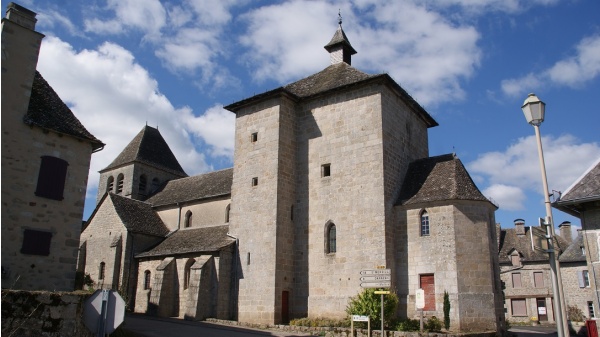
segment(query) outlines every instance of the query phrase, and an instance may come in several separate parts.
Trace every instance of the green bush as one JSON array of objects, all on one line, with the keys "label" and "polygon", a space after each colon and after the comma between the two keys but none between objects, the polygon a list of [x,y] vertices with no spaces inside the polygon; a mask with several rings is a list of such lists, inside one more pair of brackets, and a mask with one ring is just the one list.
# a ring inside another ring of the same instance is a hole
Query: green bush
[{"label": "green bush", "polygon": [[450,323],[450,304],[449,295],[446,290],[445,292],[444,290],[443,306],[444,318],[444,328],[449,331]]},{"label": "green bush", "polygon": [[577,322],[582,322],[586,320],[586,318],[582,311],[582,310],[575,306],[567,306],[567,316],[569,320]]},{"label": "green bush", "polygon": [[424,327],[425,330],[431,332],[437,332],[441,331],[442,326],[442,322],[435,316],[432,316],[425,322]]},{"label": "green bush", "polygon": [[297,319],[292,319],[289,324],[293,326],[319,327],[350,327],[350,323],[349,319],[339,320],[332,319],[326,318],[299,318]]},{"label": "green bush", "polygon": [[[377,329],[381,328],[381,295],[375,293],[376,289],[367,288],[360,293],[350,299],[350,301],[346,309],[346,313],[349,315],[365,315],[370,317],[371,325],[372,329]],[[393,291],[388,295],[384,295],[384,325],[389,327],[389,326],[393,319],[398,302],[398,297]],[[357,326],[361,326],[361,324],[357,324]],[[366,327],[366,322],[363,326]]]},{"label": "green bush", "polygon": [[419,331],[420,329],[420,321],[415,319],[407,319],[409,318],[402,320],[396,325],[396,330],[399,331],[407,331],[405,332],[414,331]]}]

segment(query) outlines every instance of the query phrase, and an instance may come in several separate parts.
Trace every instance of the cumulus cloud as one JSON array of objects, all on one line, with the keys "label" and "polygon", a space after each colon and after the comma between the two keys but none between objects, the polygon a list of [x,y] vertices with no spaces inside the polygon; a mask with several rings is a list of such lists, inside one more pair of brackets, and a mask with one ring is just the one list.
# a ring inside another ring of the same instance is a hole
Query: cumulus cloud
[{"label": "cumulus cloud", "polygon": [[[535,136],[529,136],[518,140],[502,152],[490,152],[482,154],[474,161],[466,165],[477,181],[483,181],[488,187],[484,189],[493,199],[497,200],[503,209],[512,210],[519,210],[522,205],[526,191],[532,191],[541,194],[541,180],[537,146]],[[549,189],[560,191],[564,191],[587,169],[600,157],[600,143],[582,143],[575,137],[569,134],[558,137],[546,136],[542,138]]]},{"label": "cumulus cloud", "polygon": [[506,79],[501,82],[502,91],[509,96],[515,96],[526,92],[535,91],[547,83],[558,86],[566,86],[574,88],[578,87],[596,78],[600,75],[600,35],[595,35],[581,39],[575,48],[575,54],[565,59],[557,61],[553,66],[536,74],[531,73],[515,79]]},{"label": "cumulus cloud", "polygon": [[210,169],[203,153],[192,144],[192,138],[214,137],[214,133],[220,133],[218,140],[210,140],[205,142],[209,147],[209,153],[214,156],[224,156],[230,161],[233,148],[233,120],[230,116],[210,110],[205,114],[198,116],[188,107],[174,107],[166,96],[160,93],[157,82],[146,70],[136,63],[134,56],[127,50],[120,46],[112,43],[104,43],[96,49],[76,51],[67,43],[55,37],[47,37],[41,47],[38,69],[59,95],[71,108],[75,114],[91,133],[107,144],[104,150],[92,155],[90,186],[93,190],[97,186],[98,176],[96,172],[108,165],[126,145],[146,124],[157,127],[188,174],[196,174]]},{"label": "cumulus cloud", "polygon": [[[160,31],[166,22],[166,12],[159,0],[147,0],[143,1],[129,0],[108,0],[105,10],[100,12],[98,17],[85,20],[85,30],[89,32],[93,32],[97,34],[118,34],[123,33],[129,28],[140,30],[149,38],[155,38],[160,35]],[[106,13],[114,13],[114,17],[106,19],[105,17]]]}]

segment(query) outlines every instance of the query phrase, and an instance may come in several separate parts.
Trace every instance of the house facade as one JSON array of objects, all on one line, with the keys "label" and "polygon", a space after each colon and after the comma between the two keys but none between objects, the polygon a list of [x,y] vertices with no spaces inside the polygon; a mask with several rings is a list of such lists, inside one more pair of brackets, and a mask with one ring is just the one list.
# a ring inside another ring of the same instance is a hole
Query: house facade
[{"label": "house facade", "polygon": [[7,9],[6,17],[2,19],[2,174],[2,287],[30,290],[53,290],[68,291],[74,289],[76,264],[90,161],[93,152],[101,150],[104,144],[88,132],[36,69],[40,45],[44,36],[35,30],[36,13],[11,2]]}]

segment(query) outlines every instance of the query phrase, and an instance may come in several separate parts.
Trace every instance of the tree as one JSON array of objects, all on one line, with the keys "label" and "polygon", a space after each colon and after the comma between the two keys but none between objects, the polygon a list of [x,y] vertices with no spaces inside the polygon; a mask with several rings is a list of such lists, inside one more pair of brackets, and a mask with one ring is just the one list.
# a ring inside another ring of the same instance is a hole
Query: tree
[{"label": "tree", "polygon": [[450,323],[450,304],[449,295],[446,290],[445,292],[444,290],[443,306],[444,320],[444,328],[449,331]]},{"label": "tree", "polygon": [[[345,312],[349,315],[364,315],[370,317],[371,325],[373,329],[381,328],[381,295],[375,293],[376,289],[368,289],[363,290],[362,292],[351,298]],[[389,327],[390,322],[394,316],[398,301],[398,297],[393,291],[388,295],[384,295],[384,325]]]}]

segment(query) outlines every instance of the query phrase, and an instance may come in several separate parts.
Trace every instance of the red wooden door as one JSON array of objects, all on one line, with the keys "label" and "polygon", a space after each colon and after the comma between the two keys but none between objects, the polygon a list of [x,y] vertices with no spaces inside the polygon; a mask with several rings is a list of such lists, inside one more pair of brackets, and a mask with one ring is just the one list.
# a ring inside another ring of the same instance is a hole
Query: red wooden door
[{"label": "red wooden door", "polygon": [[436,309],[435,300],[435,291],[434,274],[426,274],[424,275],[420,275],[420,288],[424,290],[424,298],[425,302],[424,311],[433,311]]}]

